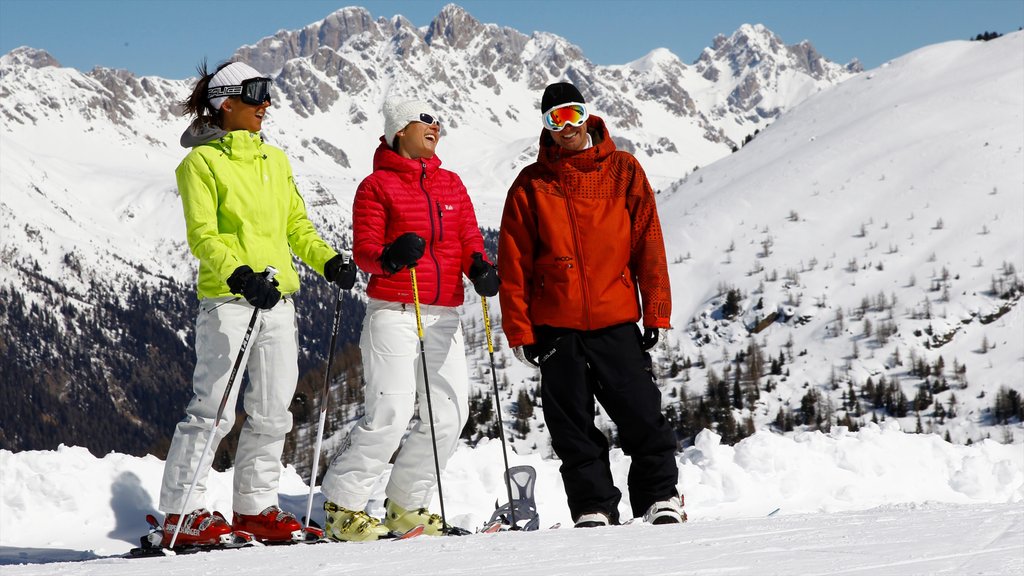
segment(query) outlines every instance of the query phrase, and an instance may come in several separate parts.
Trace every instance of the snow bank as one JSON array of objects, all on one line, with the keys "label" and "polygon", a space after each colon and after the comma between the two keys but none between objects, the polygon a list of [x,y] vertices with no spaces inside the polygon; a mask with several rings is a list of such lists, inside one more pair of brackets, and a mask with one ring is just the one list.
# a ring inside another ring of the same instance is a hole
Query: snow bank
[{"label": "snow bank", "polygon": [[[906,434],[894,424],[870,425],[853,434],[841,428],[828,435],[818,432],[782,436],[761,431],[733,446],[721,445],[719,436],[707,430],[700,434],[695,445],[680,455],[680,488],[684,493],[691,522],[782,515],[863,510],[881,506],[924,503],[971,504],[1024,502],[1024,451],[1020,444],[1004,445],[988,440],[969,446],[949,444],[936,435]],[[0,547],[17,548],[30,559],[86,550],[101,556],[128,551],[146,531],[145,515],[155,511],[164,462],[152,456],[140,458],[113,453],[97,459],[83,448],[62,446],[55,451],[0,452]],[[504,501],[503,466],[500,442],[493,441],[474,448],[460,447],[443,477],[446,509],[450,522],[473,529],[488,518],[496,500]],[[537,498],[543,526],[571,524],[556,460],[544,460],[538,455],[521,456],[510,453],[510,465],[529,464],[538,470]],[[290,465],[282,475],[281,506],[302,516],[309,488]],[[209,481],[208,506],[231,516],[231,473],[213,473]],[[617,450],[612,453],[613,470],[619,487],[625,489],[629,458]],[[381,513],[384,483],[382,479],[370,504],[370,512]],[[317,491],[313,518],[322,522],[322,497]],[[625,494],[619,510],[624,518],[629,517],[628,498]]]}]

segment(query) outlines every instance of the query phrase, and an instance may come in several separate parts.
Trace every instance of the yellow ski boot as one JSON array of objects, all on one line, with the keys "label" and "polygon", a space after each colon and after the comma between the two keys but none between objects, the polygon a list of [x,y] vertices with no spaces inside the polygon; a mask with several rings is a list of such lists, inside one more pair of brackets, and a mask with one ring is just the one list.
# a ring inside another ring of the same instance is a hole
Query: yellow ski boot
[{"label": "yellow ski boot", "polygon": [[435,536],[444,534],[442,520],[439,515],[430,513],[427,508],[420,508],[409,510],[402,508],[389,499],[384,502],[386,512],[384,526],[396,533],[404,533],[420,525],[424,528],[423,534]]},{"label": "yellow ski boot", "polygon": [[326,517],[325,535],[334,540],[341,541],[372,541],[387,536],[390,530],[377,519],[361,511],[357,511],[346,509],[328,501],[324,506]]}]

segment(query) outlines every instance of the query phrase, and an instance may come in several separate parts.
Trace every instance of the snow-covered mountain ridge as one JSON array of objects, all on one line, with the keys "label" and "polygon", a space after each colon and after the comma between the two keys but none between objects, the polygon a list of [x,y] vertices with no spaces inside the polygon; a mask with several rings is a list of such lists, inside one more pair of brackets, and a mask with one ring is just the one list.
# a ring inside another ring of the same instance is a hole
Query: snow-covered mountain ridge
[{"label": "snow-covered mountain ridge", "polygon": [[[86,73],[60,66],[42,49],[20,48],[0,57],[0,112],[4,153],[0,154],[1,276],[10,293],[7,314],[10,347],[10,378],[29,381],[30,394],[10,392],[10,412],[49,432],[30,431],[4,423],[0,445],[26,448],[26,436],[49,437],[48,448],[69,433],[84,439],[99,431],[79,423],[60,430],[54,423],[115,411],[128,428],[137,427],[141,451],[167,433],[175,416],[149,413],[187,397],[191,339],[190,296],[195,264],[185,245],[181,211],[172,173],[185,152],[175,144],[186,123],[177,113],[192,81],[135,76],[128,71],[97,68]],[[746,26],[701,56],[701,72],[661,49],[639,62],[613,67],[595,66],[567,40],[541,31],[527,36],[509,28],[480,23],[459,6],[449,5],[427,26],[419,29],[400,16],[374,19],[365,8],[344,8],[300,30],[282,32],[239,49],[237,55],[275,77],[274,105],[265,124],[265,138],[287,151],[314,221],[333,243],[344,247],[349,236],[351,199],[358,181],[367,174],[381,128],[379,108],[386,96],[418,96],[436,105],[446,127],[439,156],[467,182],[483,226],[497,227],[505,190],[517,171],[536,156],[538,98],[544,84],[567,77],[582,86],[597,113],[608,119],[619,145],[637,153],[658,188],[729,153],[735,144],[808,95],[852,74],[807,50],[807,44],[787,48],[764,27]],[[305,370],[323,362],[326,343],[318,317],[325,312],[317,281],[307,281],[302,320],[311,326],[301,362]],[[44,397],[68,413],[41,422],[30,418]],[[361,314],[346,315],[342,343],[353,341]],[[120,429],[100,435],[100,451],[116,447]],[[743,85],[742,97],[729,96]]]},{"label": "snow-covered mountain ridge", "polygon": [[[742,150],[671,185],[661,196],[659,204],[671,253],[677,351],[669,356],[702,359],[731,386],[739,372],[759,371],[759,403],[753,411],[755,424],[806,401],[818,417],[849,424],[893,414],[875,411],[878,401],[865,402],[885,382],[899,386],[905,396],[904,429],[948,433],[955,442],[976,440],[1001,418],[990,412],[1002,388],[1018,399],[1024,390],[1024,343],[1019,303],[1024,252],[1024,50],[1024,34],[1016,32],[997,42],[954,42],[923,48],[814,96],[787,113]],[[691,395],[705,392],[706,375],[681,384]],[[1020,437],[1019,410],[1013,428],[996,432],[1000,438]],[[753,343],[761,352],[760,367],[745,354]],[[775,375],[767,373],[778,358]]]},{"label": "snow-covered mountain ridge", "polygon": [[[108,558],[86,563],[4,566],[3,574],[193,574],[197,571],[269,573],[352,570],[410,574],[472,574],[497,563],[520,574],[818,573],[823,574],[1019,574],[1024,569],[1020,398],[1024,388],[1024,343],[1020,302],[1024,244],[1024,38],[1020,31],[989,42],[953,42],[929,46],[822,90],[784,112],[737,154],[727,154],[698,128],[673,132],[678,157],[638,148],[635,152],[656,181],[673,282],[674,326],[653,354],[667,410],[683,442],[678,460],[691,522],[676,529],[643,526],[501,534],[456,541],[417,540],[398,551],[389,543],[266,549],[137,562]],[[123,452],[158,454],[171,422],[145,422],[140,413],[180,417],[191,363],[191,268],[171,172],[184,153],[174,145],[184,124],[172,111],[189,83],[100,69],[88,74],[50,66],[46,52],[22,49],[0,58],[0,333],[2,446],[41,429],[74,444],[90,431],[69,422],[70,406],[94,417],[87,424],[125,447],[130,429],[153,443],[99,458],[75,448],[0,450],[0,563],[93,558],[126,550],[145,528],[140,517],[153,510],[162,464],[156,456],[128,457]],[[331,238],[343,243],[351,194],[367,167],[379,125],[373,106],[340,99],[326,112],[298,113],[281,87],[282,63],[269,137],[289,150],[314,217]],[[487,133],[458,117],[440,146],[445,165],[463,174],[486,225],[495,223],[510,176],[533,156],[536,90],[492,71],[508,101],[496,111],[503,128]],[[535,373],[513,361],[498,336],[496,356],[511,464],[532,464],[539,470],[538,497],[544,523],[568,520],[555,460],[550,458],[539,408],[520,425],[517,393],[535,393]],[[460,447],[445,475],[446,503],[457,522],[475,527],[502,493],[499,443],[485,439]],[[635,126],[606,113],[628,141],[675,120],[677,112],[649,107],[651,102],[704,112],[709,121],[737,84],[707,101],[695,87],[631,104],[643,113]],[[312,363],[323,359],[333,293],[307,277],[302,313],[306,383],[322,382]],[[702,64],[676,70],[670,53],[657,50],[637,62],[598,70],[632,87],[656,72],[680,84]],[[477,298],[469,291],[465,311],[468,352],[477,394],[488,389],[491,381]],[[282,506],[304,514],[309,457],[294,449],[283,481]],[[402,30],[402,45],[426,62],[426,32],[392,19],[384,30]],[[211,475],[211,506],[229,512],[230,475]],[[332,412],[323,464],[342,440],[348,412]],[[307,64],[334,50],[319,45],[315,53],[288,61],[332,85],[333,78]],[[629,457],[612,450],[613,474],[624,487]],[[295,446],[308,445],[313,426],[296,417]],[[374,58],[372,20],[354,37]],[[714,163],[691,162],[707,144],[720,155]],[[566,60],[565,74],[578,80],[585,63]],[[346,330],[349,343],[359,327],[356,309]],[[117,417],[139,427],[108,430]],[[335,363],[352,369],[352,357],[342,353]],[[159,396],[176,383],[179,397]],[[748,423],[758,431],[739,441]],[[314,407],[306,396],[296,412]]]}]

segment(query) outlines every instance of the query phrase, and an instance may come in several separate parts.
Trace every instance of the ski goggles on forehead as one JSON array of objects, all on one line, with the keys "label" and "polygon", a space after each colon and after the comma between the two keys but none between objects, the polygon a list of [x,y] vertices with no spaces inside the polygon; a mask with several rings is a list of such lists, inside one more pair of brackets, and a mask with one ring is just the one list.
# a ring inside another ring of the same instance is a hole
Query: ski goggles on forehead
[{"label": "ski goggles on forehead", "polygon": [[417,119],[413,120],[429,125],[439,125],[441,120],[437,117],[427,113],[420,113]]},{"label": "ski goggles on forehead", "polygon": [[207,94],[209,99],[221,97],[239,96],[242,102],[251,105],[259,105],[271,101],[270,88],[272,80],[268,77],[261,78],[252,78],[245,80],[239,85],[228,85],[209,88]]},{"label": "ski goggles on forehead", "polygon": [[588,118],[589,114],[585,105],[581,103],[570,103],[555,107],[544,113],[542,117],[545,129],[556,132],[563,130],[567,125],[576,127],[584,124]]}]

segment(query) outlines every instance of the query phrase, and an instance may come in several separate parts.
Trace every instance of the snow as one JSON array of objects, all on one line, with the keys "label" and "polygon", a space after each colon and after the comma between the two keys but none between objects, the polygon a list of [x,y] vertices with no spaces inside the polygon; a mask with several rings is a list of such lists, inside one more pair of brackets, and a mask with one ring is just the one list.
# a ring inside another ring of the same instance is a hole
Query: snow
[{"label": "snow", "polygon": [[[692,360],[702,354],[719,376],[752,338],[770,355],[777,358],[791,340],[795,357],[754,420],[769,422],[782,407],[799,405],[808,385],[823,385],[836,374],[858,386],[881,375],[900,382],[908,398],[913,398],[921,381],[905,367],[910,356],[965,365],[969,384],[935,395],[944,407],[955,396],[961,417],[943,424],[925,414],[923,424],[961,443],[990,435],[1022,439],[1021,425],[993,430],[985,414],[1000,386],[1024,392],[1024,353],[1019,306],[989,325],[980,321],[1006,301],[991,296],[990,284],[1005,269],[1024,270],[1024,73],[1024,33],[1018,32],[989,43],[960,41],[924,47],[873,71],[816,94],[778,119],[741,150],[690,175],[658,196],[672,279],[674,329],[667,344]],[[748,327],[781,305],[807,323],[776,322],[753,337],[740,325],[721,321],[722,286],[733,287],[747,295],[742,307]],[[860,303],[883,294],[897,302],[894,314],[868,312],[862,320],[853,318]],[[862,335],[868,322],[876,326],[895,318],[899,332],[885,344]],[[691,397],[704,392],[707,377],[699,373],[677,384]],[[928,332],[956,335],[945,344],[928,343]],[[992,354],[982,352],[984,340],[1001,344]],[[905,430],[915,429],[914,415],[900,421]],[[771,242],[770,255],[763,255],[765,241]],[[935,286],[947,285],[948,299]],[[842,312],[846,319],[841,327],[835,318]]]},{"label": "snow", "polygon": [[[672,157],[639,157],[655,181],[673,281],[674,327],[655,351],[656,359],[703,356],[718,374],[750,339],[745,329],[715,317],[723,283],[743,290],[745,319],[757,319],[752,304],[762,297],[768,310],[784,308],[807,323],[777,322],[755,337],[775,357],[791,337],[796,351],[809,350],[786,365],[789,375],[752,415],[762,430],[782,407],[798,405],[809,383],[820,389],[835,372],[860,386],[871,375],[898,377],[910,398],[920,381],[893,361],[894,352],[969,366],[970,385],[935,395],[944,406],[955,392],[961,415],[936,425],[935,434],[911,434],[913,417],[885,420],[851,432],[835,425],[830,432],[758,433],[730,447],[706,430],[678,457],[690,523],[657,528],[640,524],[585,531],[566,529],[390,543],[342,544],[240,550],[188,557],[127,560],[116,557],[136,544],[155,505],[163,464],[158,458],[110,454],[98,459],[82,448],[64,447],[49,452],[0,452],[0,561],[3,575],[162,574],[479,574],[488,567],[521,574],[1024,574],[1024,426],[994,427],[986,412],[1001,385],[1024,392],[1021,307],[987,325],[976,319],[1002,301],[985,294],[1005,263],[1024,271],[1024,92],[1024,34],[1019,32],[991,42],[954,42],[927,47],[816,94],[780,118],[737,153],[705,167],[701,146]],[[125,260],[182,273],[191,262],[184,247],[152,249],[151,237],[180,242],[183,226],[168,176],[182,153],[173,146],[109,146],[136,128],[108,127],[70,113],[60,120],[42,115],[30,126],[6,125],[3,155],[3,233],[39,259],[47,276],[59,274],[61,256],[84,244],[97,247],[131,232],[145,241],[116,244]],[[468,128],[452,131],[442,155],[446,164],[464,176],[484,225],[496,226],[505,190],[537,138],[531,109],[536,93],[499,77],[506,90],[492,108],[519,111],[520,120],[481,135]],[[376,125],[351,126],[344,114],[321,114],[305,125],[291,108],[280,107],[269,125],[289,152],[304,190],[324,185],[323,201],[349,206],[354,184],[368,169]],[[504,493],[499,441],[459,448],[443,478],[449,521],[468,528],[479,526]],[[535,466],[542,527],[571,524],[555,461],[535,420],[529,437],[515,440],[509,464]],[[879,294],[898,297],[895,313],[900,331],[887,346],[862,337],[863,319],[836,328],[835,315]],[[354,167],[343,171],[300,146],[305,133],[343,135]],[[309,486],[289,467],[282,480],[282,507],[303,514]],[[176,143],[181,121],[147,118],[137,129],[157,142]],[[213,474],[208,505],[230,515],[230,474]],[[663,383],[692,395],[703,392],[705,375],[697,371]],[[533,375],[512,361],[507,349],[496,352],[514,389]],[[959,331],[941,350],[927,347],[913,330]],[[55,92],[67,70],[32,75],[38,93]],[[928,287],[946,267],[955,276],[947,303]],[[669,113],[641,105],[644,131],[668,121]],[[624,489],[629,458],[616,450],[610,458],[618,485]],[[925,300],[936,308],[929,321],[910,317]],[[790,269],[799,273],[795,282],[765,281],[772,270],[782,278]],[[531,49],[550,49],[553,39],[539,32]],[[11,93],[38,112],[35,94]],[[369,511],[381,513],[383,478]],[[50,244],[36,239],[39,227],[52,230]],[[470,370],[487,364],[478,346]],[[771,255],[759,256],[764,239],[773,241]],[[131,203],[126,189],[146,191]],[[54,215],[74,206],[75,218]],[[676,183],[696,163],[703,168]],[[354,103],[344,95],[336,111]],[[983,338],[995,349],[978,352]]]},{"label": "snow", "polygon": [[[510,453],[510,465],[533,465],[538,472],[537,497],[542,529],[535,532],[416,539],[411,541],[254,548],[188,556],[135,559],[121,558],[147,530],[144,515],[153,513],[164,463],[153,456],[141,458],[112,453],[98,459],[82,448],[61,446],[57,451],[0,453],[0,562],[4,576],[146,574],[193,576],[200,574],[415,574],[478,575],[486,565],[517,574],[1020,574],[1024,567],[1024,452],[1019,445],[1004,445],[989,439],[969,446],[949,444],[936,435],[906,434],[891,422],[866,427],[853,434],[837,427],[832,433],[808,432],[787,437],[761,432],[729,447],[710,431],[701,432],[694,446],[679,454],[680,482],[690,520],[682,526],[651,526],[636,522],[623,526],[586,530],[572,529],[555,460]],[[474,530],[488,518],[496,500],[504,501],[502,449],[497,440],[459,449],[441,478],[449,522]],[[282,478],[281,506],[301,516],[310,489],[289,465]],[[230,516],[231,471],[211,474],[208,504]],[[629,458],[616,449],[611,456],[616,485],[625,488]],[[370,513],[381,514],[385,473],[371,501]],[[323,522],[322,499],[317,489],[313,519]],[[628,498],[624,496],[619,513],[629,518]]]}]

